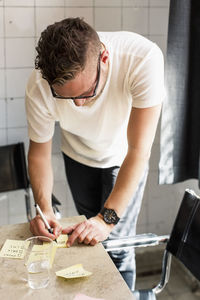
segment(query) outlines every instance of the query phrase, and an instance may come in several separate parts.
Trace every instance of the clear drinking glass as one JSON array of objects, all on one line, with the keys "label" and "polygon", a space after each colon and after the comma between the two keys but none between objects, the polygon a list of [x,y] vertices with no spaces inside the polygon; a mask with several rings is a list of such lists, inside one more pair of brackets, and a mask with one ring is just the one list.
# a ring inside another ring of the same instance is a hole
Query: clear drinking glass
[{"label": "clear drinking glass", "polygon": [[46,237],[42,236],[37,236],[29,238],[26,241],[24,261],[27,273],[28,286],[34,289],[46,288],[49,283],[50,279],[51,257],[53,246],[53,241],[50,239]]}]

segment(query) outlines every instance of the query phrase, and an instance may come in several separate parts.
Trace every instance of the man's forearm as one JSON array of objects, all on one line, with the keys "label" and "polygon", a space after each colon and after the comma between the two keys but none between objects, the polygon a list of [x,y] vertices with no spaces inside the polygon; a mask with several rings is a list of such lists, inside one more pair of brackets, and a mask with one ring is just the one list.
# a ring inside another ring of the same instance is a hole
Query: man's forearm
[{"label": "man's forearm", "polygon": [[149,160],[152,146],[156,131],[161,109],[161,103],[159,105],[147,108],[142,109],[132,108],[130,116],[127,130],[128,150],[127,154],[121,167],[118,175],[116,183],[112,191],[105,204],[106,207],[115,209],[117,213],[121,216],[122,215],[130,200],[133,196],[141,179]]},{"label": "man's forearm", "polygon": [[32,188],[34,196],[35,201],[39,204],[40,207],[44,213],[53,213],[51,202],[51,198],[53,185],[53,174],[51,164],[51,162],[47,159],[40,158],[36,157],[31,157],[29,154],[28,161],[28,169]]},{"label": "man's forearm", "polygon": [[110,195],[105,203],[105,207],[114,209],[118,214],[121,217],[128,204],[128,203],[133,196],[135,192],[147,165],[148,164],[149,156],[148,154],[143,154],[139,151],[131,149],[128,152],[121,167],[117,177],[116,183]]}]

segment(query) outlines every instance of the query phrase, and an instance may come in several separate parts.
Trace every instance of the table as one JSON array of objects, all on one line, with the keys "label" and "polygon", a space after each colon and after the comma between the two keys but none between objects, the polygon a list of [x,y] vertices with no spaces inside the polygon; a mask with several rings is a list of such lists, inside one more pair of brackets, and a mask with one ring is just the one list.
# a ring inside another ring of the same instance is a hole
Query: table
[{"label": "table", "polygon": [[[0,299],[18,300],[27,299],[47,300],[52,299],[61,299],[73,300],[76,294],[81,293],[91,297],[100,298],[107,300],[134,300],[135,298],[130,291],[128,287],[118,271],[107,253],[104,249],[101,243],[93,246],[75,243],[71,248],[58,248],[56,254],[53,266],[51,272],[51,282],[47,288],[38,290],[33,290],[29,288],[25,278],[25,272],[23,260],[16,259],[0,258],[0,274],[1,278],[0,283]],[[0,249],[7,239],[24,240],[32,235],[29,229],[29,223],[25,223],[21,224],[0,226]],[[56,277],[55,272],[57,271],[82,262],[84,268],[93,273],[91,276],[84,278],[65,280],[66,279]],[[80,222],[86,219],[84,216],[76,216],[69,218],[64,218],[60,220],[63,228]]]}]

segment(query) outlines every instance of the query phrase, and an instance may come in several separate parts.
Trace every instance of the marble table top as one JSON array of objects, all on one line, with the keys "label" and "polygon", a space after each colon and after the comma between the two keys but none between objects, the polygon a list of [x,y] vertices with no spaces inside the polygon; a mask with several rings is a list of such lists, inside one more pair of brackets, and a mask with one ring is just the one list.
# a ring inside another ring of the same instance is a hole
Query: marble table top
[{"label": "marble table top", "polygon": [[[94,298],[101,298],[107,300],[133,300],[135,299],[131,292],[107,253],[104,249],[101,243],[100,243],[95,246],[91,246],[75,243],[71,248],[58,248],[56,254],[53,266],[51,270],[51,279],[50,284],[46,288],[38,290],[34,290],[28,287],[26,279],[24,263],[21,259],[0,258],[0,299],[21,299],[33,299],[42,300],[57,299],[61,300],[64,299],[73,300],[77,294],[81,293]],[[24,223],[22,224],[0,226],[0,250],[6,240],[7,239],[24,240],[32,235],[29,229],[29,223]],[[62,278],[56,277],[55,272],[79,263],[82,263],[85,269],[93,273],[91,276],[83,278],[66,280]],[[63,227],[65,227],[85,220],[85,216],[76,216],[69,218],[64,218],[60,220]]]}]

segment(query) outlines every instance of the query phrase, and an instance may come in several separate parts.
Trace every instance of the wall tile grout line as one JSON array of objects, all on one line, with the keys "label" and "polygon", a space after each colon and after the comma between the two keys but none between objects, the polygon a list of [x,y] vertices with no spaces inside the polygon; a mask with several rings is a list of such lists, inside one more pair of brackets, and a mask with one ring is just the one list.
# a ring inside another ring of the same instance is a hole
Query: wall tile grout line
[{"label": "wall tile grout line", "polygon": [[121,0],[121,7],[120,5],[121,11],[121,30],[123,30],[123,0]]},{"label": "wall tile grout line", "polygon": [[[34,37],[34,42],[36,48],[37,45],[37,36],[36,31],[37,33],[36,22],[36,0],[34,0],[34,32],[35,30],[34,34],[35,32]],[[36,50],[34,50],[34,57],[36,54]]]},{"label": "wall tile grout line", "polygon": [[93,0],[93,4],[92,8],[93,8],[92,12],[93,18],[93,27],[95,27],[95,20],[96,22],[95,18],[96,20],[95,15],[95,0]]},{"label": "wall tile grout line", "polygon": [[6,73],[7,67],[6,50],[6,30],[5,13],[5,6],[3,2],[3,21],[4,31],[3,36],[4,34],[4,69],[5,67],[4,76],[4,97],[5,105],[5,109],[6,117],[5,115],[6,129],[6,145],[8,142],[8,114],[7,97],[7,71]]}]

